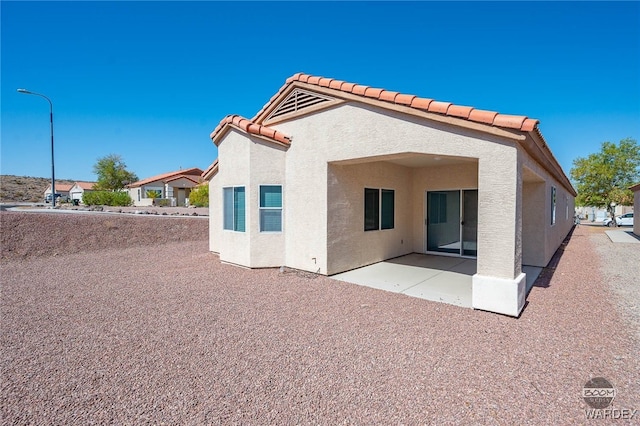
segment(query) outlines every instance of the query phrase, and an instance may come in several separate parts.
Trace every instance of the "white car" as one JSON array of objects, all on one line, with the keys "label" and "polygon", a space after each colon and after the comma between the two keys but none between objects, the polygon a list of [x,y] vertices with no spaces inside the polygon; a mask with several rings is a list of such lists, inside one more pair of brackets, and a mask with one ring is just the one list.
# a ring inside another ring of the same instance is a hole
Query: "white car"
[{"label": "white car", "polygon": [[[634,224],[634,213],[628,213],[623,215],[615,217],[616,225],[619,226],[633,226]],[[613,221],[611,218],[607,218],[603,221],[603,225],[606,226],[612,227],[613,225]]]}]

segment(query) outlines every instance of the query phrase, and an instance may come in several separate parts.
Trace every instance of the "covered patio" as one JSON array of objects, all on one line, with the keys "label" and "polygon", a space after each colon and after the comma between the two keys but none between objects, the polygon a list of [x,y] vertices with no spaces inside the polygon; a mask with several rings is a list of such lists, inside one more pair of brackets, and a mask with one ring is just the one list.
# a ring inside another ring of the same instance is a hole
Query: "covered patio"
[{"label": "covered patio", "polygon": [[[476,259],[413,253],[331,276],[333,279],[405,295],[467,308],[472,308],[472,276],[477,272]],[[526,275],[526,291],[527,295],[543,268],[531,266],[522,266],[523,271]]]}]

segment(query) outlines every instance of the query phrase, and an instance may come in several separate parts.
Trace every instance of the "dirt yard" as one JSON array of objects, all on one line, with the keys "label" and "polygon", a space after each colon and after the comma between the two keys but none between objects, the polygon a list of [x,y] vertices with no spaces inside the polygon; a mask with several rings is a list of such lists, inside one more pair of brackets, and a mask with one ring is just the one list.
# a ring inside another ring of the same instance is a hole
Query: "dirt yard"
[{"label": "dirt yard", "polygon": [[[527,306],[519,319],[417,299],[305,274],[281,273],[276,269],[249,270],[220,263],[217,257],[207,251],[207,219],[185,218],[31,214],[3,212],[0,216],[2,227],[2,275],[0,348],[2,379],[0,403],[3,424],[500,424],[587,424],[582,388],[593,377],[605,377],[618,392],[610,408],[640,410],[640,363],[636,324],[624,313],[630,308],[611,285],[597,246],[606,244],[601,229],[579,226],[529,294]],[[618,276],[618,285],[637,285],[637,265],[630,264]],[[632,420],[617,420],[615,424],[639,423],[640,413]],[[636,246],[610,250],[639,250]]]}]

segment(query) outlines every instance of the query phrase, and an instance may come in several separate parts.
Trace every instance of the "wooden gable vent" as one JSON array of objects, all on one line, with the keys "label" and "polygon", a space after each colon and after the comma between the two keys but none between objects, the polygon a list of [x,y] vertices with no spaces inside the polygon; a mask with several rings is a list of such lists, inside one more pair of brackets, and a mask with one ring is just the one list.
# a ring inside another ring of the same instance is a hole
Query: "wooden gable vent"
[{"label": "wooden gable vent", "polygon": [[281,102],[275,110],[271,113],[267,119],[272,119],[287,114],[293,113],[325,102],[329,102],[334,99],[300,89],[295,89],[285,100]]}]

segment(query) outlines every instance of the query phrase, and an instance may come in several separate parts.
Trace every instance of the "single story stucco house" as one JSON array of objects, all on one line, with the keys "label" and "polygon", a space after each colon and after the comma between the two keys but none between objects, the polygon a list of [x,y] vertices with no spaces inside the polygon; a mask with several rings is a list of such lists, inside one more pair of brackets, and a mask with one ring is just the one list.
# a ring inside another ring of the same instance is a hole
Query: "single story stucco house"
[{"label": "single story stucco house", "polygon": [[251,120],[233,114],[224,118],[209,136],[218,148],[218,158],[203,176],[210,184],[210,250],[218,253],[221,261],[253,268],[285,266],[302,270],[331,275],[414,252],[477,258],[477,272],[472,278],[472,303],[474,308],[518,317],[525,303],[526,291],[523,265],[545,266],[573,226],[575,191],[540,133],[537,119],[488,111],[302,73],[292,76]]},{"label": "single story stucco house", "polygon": [[629,188],[634,194],[634,223],[633,230],[634,234],[640,236],[640,221],[637,216],[640,211],[640,182],[639,184],[634,185]]},{"label": "single story stucco house", "polygon": [[81,203],[83,199],[82,197],[85,192],[89,192],[93,191],[95,186],[96,182],[83,182],[79,181],[74,183],[69,191],[69,200],[79,200]]},{"label": "single story stucco house", "polygon": [[[153,205],[155,199],[170,199],[170,206],[183,206],[188,205],[188,200],[191,190],[203,182],[202,176],[203,172],[200,168],[192,168],[165,173],[150,177],[127,185],[126,188],[135,206],[149,206]],[[150,193],[154,193],[155,197],[150,197]]]},{"label": "single story stucco house", "polygon": [[[56,193],[60,194],[63,199],[65,200],[69,199],[70,191],[73,185],[71,184],[60,183],[56,183],[55,185],[55,189]],[[44,192],[44,199],[46,200],[47,196],[51,196],[51,185],[50,183]]]}]

